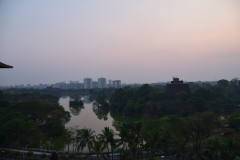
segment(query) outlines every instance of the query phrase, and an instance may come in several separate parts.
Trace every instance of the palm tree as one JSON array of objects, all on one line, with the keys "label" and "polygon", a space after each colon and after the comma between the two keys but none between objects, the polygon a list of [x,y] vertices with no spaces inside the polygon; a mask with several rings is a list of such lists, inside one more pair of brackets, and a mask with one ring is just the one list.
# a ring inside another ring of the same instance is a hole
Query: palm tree
[{"label": "palm tree", "polygon": [[111,150],[112,156],[112,160],[113,160],[113,155],[114,151],[118,148],[117,141],[118,140],[114,139],[114,133],[112,132],[110,132],[109,139]]},{"label": "palm tree", "polygon": [[177,160],[179,160],[180,156],[182,160],[184,157],[184,151],[186,151],[186,139],[180,136],[174,136],[173,139],[173,145],[174,147],[177,151],[177,157],[176,155]]},{"label": "palm tree", "polygon": [[204,147],[202,140],[197,140],[193,142],[193,149],[192,154],[193,158],[197,160],[201,160],[204,159],[204,150],[205,152]]},{"label": "palm tree", "polygon": [[[77,130],[77,143],[78,141],[77,148],[79,152],[80,148],[82,150],[85,148],[83,147],[88,147],[89,153],[90,154],[93,143],[93,142],[95,135],[94,136],[95,131],[93,131],[90,129],[88,129],[84,127],[83,129]],[[91,158],[92,160],[92,157]]]},{"label": "palm tree", "polygon": [[123,151],[124,149],[127,150],[127,144],[129,141],[129,135],[130,131],[126,128],[124,127],[123,126],[120,130],[119,134],[117,134],[120,138],[119,140],[118,138],[119,145],[122,145]]},{"label": "palm tree", "polygon": [[99,139],[100,138],[95,138],[97,139],[93,139],[93,143],[92,148],[93,152],[97,155],[97,159],[99,159],[99,155],[102,155],[104,158],[103,150],[104,152],[105,146]]},{"label": "palm tree", "polygon": [[225,159],[229,160],[237,158],[236,157],[238,151],[239,153],[240,149],[240,145],[231,138],[228,138],[224,140],[224,145],[226,154],[225,152]]},{"label": "palm tree", "polygon": [[108,151],[108,157],[110,160],[109,148],[110,142],[111,142],[114,135],[113,130],[108,127],[104,127],[103,131],[102,129],[102,134],[99,134],[99,137],[104,144]]},{"label": "palm tree", "polygon": [[161,141],[161,137],[160,132],[155,130],[156,131],[148,132],[148,133],[144,135],[144,140],[146,141],[145,148],[148,148],[146,149],[150,148],[151,152],[151,158],[153,158],[154,157],[156,152],[157,152]]},{"label": "palm tree", "polygon": [[136,137],[132,139],[129,141],[129,148],[132,154],[134,160],[137,159],[137,147],[138,143]]},{"label": "palm tree", "polygon": [[221,139],[216,137],[214,138],[210,138],[206,140],[206,148],[209,152],[210,154],[211,152],[211,158],[220,160],[221,159],[221,155],[223,148],[223,143]]},{"label": "palm tree", "polygon": [[168,128],[161,128],[160,132],[161,138],[161,145],[164,152],[165,160],[166,158],[167,157],[169,153],[169,149],[171,145],[172,137],[172,133],[170,129]]},{"label": "palm tree", "polygon": [[137,145],[137,152],[141,152],[140,147],[141,146],[143,146],[143,142],[142,129],[142,122],[136,122],[135,124],[134,122],[133,131],[135,133],[137,140],[138,144]]}]

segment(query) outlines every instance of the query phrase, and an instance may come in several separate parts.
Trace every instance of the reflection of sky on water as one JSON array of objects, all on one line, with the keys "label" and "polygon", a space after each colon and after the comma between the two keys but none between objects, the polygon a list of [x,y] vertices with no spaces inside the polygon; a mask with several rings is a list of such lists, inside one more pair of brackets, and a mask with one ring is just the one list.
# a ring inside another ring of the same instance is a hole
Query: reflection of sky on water
[{"label": "reflection of sky on water", "polygon": [[[92,106],[92,102],[89,103],[88,96],[84,96],[83,99],[88,101],[84,101],[84,107],[77,112],[76,108],[73,113],[72,107],[69,107],[69,102],[70,98],[68,97],[60,98],[59,103],[59,104],[63,106],[65,110],[70,112],[71,116],[71,119],[69,123],[64,126],[69,127],[79,126],[78,128],[80,129],[85,127],[87,128],[91,128],[94,132],[95,130],[95,134],[99,134],[102,133],[102,129],[107,126],[111,129],[113,129],[115,133],[119,133],[118,132],[114,126],[120,127],[119,126],[119,122],[131,122],[137,119],[133,118],[135,117],[127,116],[123,117],[122,115],[116,112],[111,112],[111,115],[108,110],[104,109],[99,109],[95,107]],[[70,151],[72,151],[72,145],[70,145]],[[83,151],[85,152],[87,151],[86,147]],[[67,151],[67,145],[64,150]],[[113,118],[114,116],[115,120]]]},{"label": "reflection of sky on water", "polygon": [[[86,128],[90,128],[95,131],[96,134],[99,134],[103,128],[107,126],[112,129],[116,132],[115,127],[111,124],[113,124],[113,119],[110,115],[109,113],[107,116],[107,120],[102,119],[100,120],[93,111],[92,104],[93,103],[85,103],[85,100],[84,102],[84,109],[81,109],[81,111],[78,116],[74,116],[70,111],[69,104],[69,97],[65,98],[60,98],[59,103],[63,106],[65,110],[70,112],[72,117],[71,118],[70,122],[67,124],[66,123],[66,127],[71,127],[76,126],[78,125],[80,129],[86,127]],[[85,97],[83,98],[85,99]],[[87,100],[87,97],[86,98]]]},{"label": "reflection of sky on water", "polygon": [[89,96],[84,96],[84,103],[89,104],[93,102],[89,100]]},{"label": "reflection of sky on water", "polygon": [[67,96],[61,96],[61,98],[65,99],[69,97]]}]

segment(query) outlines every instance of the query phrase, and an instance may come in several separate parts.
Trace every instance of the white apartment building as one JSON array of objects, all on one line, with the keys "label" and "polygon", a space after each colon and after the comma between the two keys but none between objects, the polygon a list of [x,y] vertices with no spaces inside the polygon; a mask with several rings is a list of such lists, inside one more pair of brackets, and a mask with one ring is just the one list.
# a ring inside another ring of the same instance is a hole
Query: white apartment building
[{"label": "white apartment building", "polygon": [[98,88],[98,82],[94,81],[92,83],[92,88]]},{"label": "white apartment building", "polygon": [[106,88],[106,78],[98,78],[98,88],[102,88],[100,89],[105,88]]},{"label": "white apartment building", "polygon": [[92,87],[92,79],[90,78],[84,78],[84,89],[91,89]]},{"label": "white apartment building", "polygon": [[114,80],[113,83],[113,88],[121,88],[121,80]]}]

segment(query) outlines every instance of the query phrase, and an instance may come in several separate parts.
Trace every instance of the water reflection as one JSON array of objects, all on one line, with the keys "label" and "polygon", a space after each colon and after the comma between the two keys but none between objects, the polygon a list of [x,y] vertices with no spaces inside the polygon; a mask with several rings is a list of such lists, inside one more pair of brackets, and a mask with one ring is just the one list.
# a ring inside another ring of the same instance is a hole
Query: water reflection
[{"label": "water reflection", "polygon": [[84,105],[69,105],[69,111],[73,114],[71,115],[78,116],[79,115],[82,109],[84,109]]},{"label": "water reflection", "polygon": [[94,112],[99,120],[100,120],[104,119],[102,120],[107,121],[108,119],[109,110],[104,108],[105,109],[95,106],[97,105],[92,105],[93,112]]},{"label": "water reflection", "polygon": [[84,96],[84,103],[89,104],[93,102],[94,101],[90,99],[90,96]]},{"label": "water reflection", "polygon": [[[72,116],[70,122],[65,125],[66,127],[70,128],[75,126],[79,126],[78,129],[81,129],[85,127],[94,130],[96,135],[102,133],[102,129],[107,126],[108,127],[113,130],[114,130],[115,133],[118,133],[119,129],[118,129],[122,124],[122,123],[134,121],[139,119],[135,117],[129,116],[124,116],[120,113],[116,111],[112,111],[111,108],[103,108],[93,107],[93,104],[91,100],[89,100],[89,96],[85,96],[81,98],[84,99],[84,105],[82,106],[69,106],[69,103],[70,97],[65,98],[67,97],[60,98],[59,103],[59,104],[63,106],[66,111],[70,111],[70,112]],[[74,151],[76,146],[75,142],[71,142],[70,144],[66,144],[65,149],[63,150],[68,151],[70,148],[70,151]],[[67,136],[60,139],[66,140],[69,138],[65,138],[69,136]],[[62,146],[59,143],[58,146]],[[87,149],[83,151],[87,151]]]}]

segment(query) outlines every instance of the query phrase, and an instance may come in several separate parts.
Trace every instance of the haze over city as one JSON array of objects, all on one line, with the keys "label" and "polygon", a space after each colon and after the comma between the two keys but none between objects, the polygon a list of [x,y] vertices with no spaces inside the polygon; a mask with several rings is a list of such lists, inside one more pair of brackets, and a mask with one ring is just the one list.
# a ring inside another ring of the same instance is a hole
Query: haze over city
[{"label": "haze over city", "polygon": [[69,1],[58,0],[44,1],[35,1],[27,0],[23,1],[3,0],[0,3],[0,61],[15,67],[11,69],[1,69],[0,85],[31,84],[45,83],[50,84],[61,81],[82,80],[87,77],[95,79],[102,77],[109,79],[119,79],[125,83],[148,83],[171,80],[174,75],[185,81],[210,81],[224,79],[230,80],[236,77],[240,78],[240,0],[213,0],[209,1],[175,0],[170,1],[164,0],[145,1],[141,0],[125,1],[79,1],[75,0]]}]

